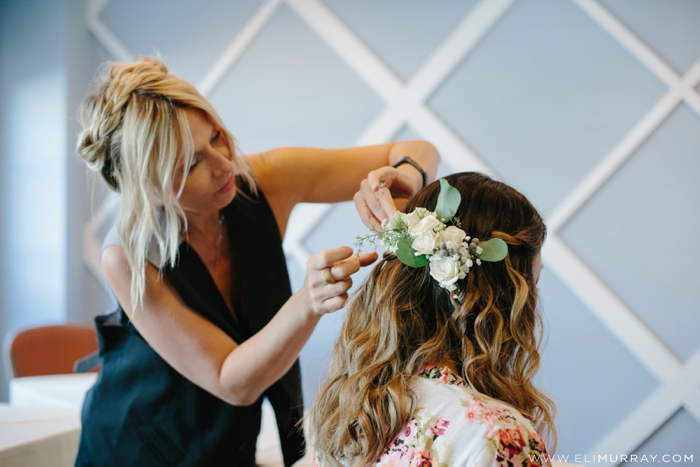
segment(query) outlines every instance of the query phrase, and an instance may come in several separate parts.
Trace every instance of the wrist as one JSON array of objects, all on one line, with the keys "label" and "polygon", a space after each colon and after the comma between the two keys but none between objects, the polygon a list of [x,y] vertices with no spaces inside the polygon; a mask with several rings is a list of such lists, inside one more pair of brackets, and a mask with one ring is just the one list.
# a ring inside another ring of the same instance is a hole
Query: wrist
[{"label": "wrist", "polygon": [[423,183],[421,174],[414,168],[407,164],[405,164],[395,168],[404,174],[411,180],[413,180],[412,186],[414,187],[414,193],[417,193],[423,187]]},{"label": "wrist", "polygon": [[428,176],[424,169],[414,160],[409,156],[404,156],[393,164],[392,166],[397,169],[402,168],[403,171],[409,170],[417,174],[418,178],[418,187],[417,191],[426,186],[428,180]]}]

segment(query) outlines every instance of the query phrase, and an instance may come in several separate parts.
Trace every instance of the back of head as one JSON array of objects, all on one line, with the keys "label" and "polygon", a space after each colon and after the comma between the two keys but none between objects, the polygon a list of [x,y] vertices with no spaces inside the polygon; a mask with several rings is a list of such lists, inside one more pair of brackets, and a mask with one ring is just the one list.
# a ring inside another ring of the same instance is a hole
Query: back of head
[{"label": "back of head", "polygon": [[186,227],[186,218],[177,200],[186,180],[186,171],[176,187],[176,171],[189,165],[193,155],[193,144],[185,109],[199,109],[221,130],[233,155],[234,171],[254,188],[254,182],[250,168],[236,155],[235,141],[209,102],[189,83],[169,73],[167,67],[159,60],[145,57],[132,64],[108,62],[101,77],[98,89],[84,100],[81,112],[83,130],[78,139],[77,151],[91,169],[100,173],[109,186],[122,194],[122,203],[117,223],[123,247],[132,270],[132,297],[136,302],[142,298],[145,279],[145,263],[147,251],[155,245],[161,259],[161,267],[167,262],[174,264],[180,239],[180,231]]},{"label": "back of head", "polygon": [[[528,200],[513,188],[477,173],[459,173],[444,178],[460,192],[462,201],[455,215],[467,235],[484,241],[493,238],[503,239],[509,248],[505,260],[474,265],[455,291],[445,290],[431,275],[428,267],[408,267],[393,254],[385,254],[349,305],[340,338],[335,348],[330,377],[319,392],[311,413],[311,425],[317,449],[330,457],[341,455],[364,464],[374,460],[409,419],[415,403],[409,380],[426,364],[450,364],[479,392],[512,405],[541,428],[553,430],[551,402],[531,384],[538,365],[539,318],[536,312],[537,292],[533,268],[546,235],[546,228],[540,216]],[[435,211],[441,184],[434,181],[408,202],[406,213],[421,207]]]}]

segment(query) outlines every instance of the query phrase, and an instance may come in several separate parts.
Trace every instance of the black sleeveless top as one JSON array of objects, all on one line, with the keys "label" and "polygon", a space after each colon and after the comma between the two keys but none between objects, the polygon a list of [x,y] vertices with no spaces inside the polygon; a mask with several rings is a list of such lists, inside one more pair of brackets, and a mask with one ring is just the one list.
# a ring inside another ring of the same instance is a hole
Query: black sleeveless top
[{"label": "black sleeveless top", "polygon": [[[233,406],[221,400],[187,380],[160,357],[143,339],[120,307],[115,312],[96,317],[102,366],[95,386],[87,392],[82,413],[82,432],[76,465],[125,466],[254,466],[257,437],[260,429],[262,397],[250,406]],[[238,184],[252,200],[238,194],[224,211],[239,279],[246,319],[243,325],[233,317],[204,263],[185,241],[181,243],[176,267],[162,269],[165,280],[169,281],[187,305],[220,328],[239,344],[265,326],[291,295],[291,289],[280,234],[273,214],[263,194],[253,196],[242,182]],[[304,415],[298,359],[288,373],[265,392],[275,411],[285,465],[290,465],[304,455],[304,435],[296,424]]]}]

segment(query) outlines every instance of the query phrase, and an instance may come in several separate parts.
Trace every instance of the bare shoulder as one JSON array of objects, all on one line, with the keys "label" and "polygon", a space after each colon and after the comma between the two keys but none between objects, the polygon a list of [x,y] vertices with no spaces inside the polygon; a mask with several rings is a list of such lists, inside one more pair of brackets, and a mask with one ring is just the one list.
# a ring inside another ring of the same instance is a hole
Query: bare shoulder
[{"label": "bare shoulder", "polygon": [[103,270],[108,277],[113,274],[121,274],[129,272],[130,274],[130,269],[126,255],[122,246],[118,245],[112,245],[107,247],[102,251],[101,258],[101,263]]},{"label": "bare shoulder", "polygon": [[252,169],[258,184],[262,190],[266,193],[273,190],[276,184],[274,178],[275,172],[270,161],[270,151],[267,151],[244,156]]},{"label": "bare shoulder", "polygon": [[[123,247],[119,245],[112,245],[104,249],[101,256],[101,263],[105,276],[117,299],[129,316],[132,316],[131,309],[132,300],[131,285],[132,271]],[[147,308],[152,309],[151,314],[157,315],[161,308],[171,307],[176,303],[182,303],[179,295],[171,288],[152,264],[146,262],[145,267],[144,302],[149,303]]]},{"label": "bare shoulder", "polygon": [[120,245],[107,246],[102,252],[101,257],[101,265],[106,278],[110,286],[122,305],[128,303],[121,300],[127,296],[130,296],[131,282],[131,270],[124,248]]},{"label": "bare shoulder", "polygon": [[284,167],[285,156],[280,157],[280,153],[284,155],[285,147],[269,151],[248,155],[247,159],[254,173],[258,186],[265,196],[274,214],[281,236],[284,237],[289,217],[293,208],[301,199],[300,193],[292,188],[296,185],[292,183],[298,178],[291,167]]}]

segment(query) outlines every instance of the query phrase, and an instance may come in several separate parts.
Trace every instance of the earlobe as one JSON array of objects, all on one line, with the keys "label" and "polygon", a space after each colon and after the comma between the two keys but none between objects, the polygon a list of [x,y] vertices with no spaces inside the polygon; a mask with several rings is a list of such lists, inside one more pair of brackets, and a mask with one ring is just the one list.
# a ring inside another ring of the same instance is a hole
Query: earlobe
[{"label": "earlobe", "polygon": [[535,285],[538,283],[541,273],[542,268],[543,270],[543,266],[541,258],[541,252],[539,252],[535,257],[533,261],[533,277]]}]

